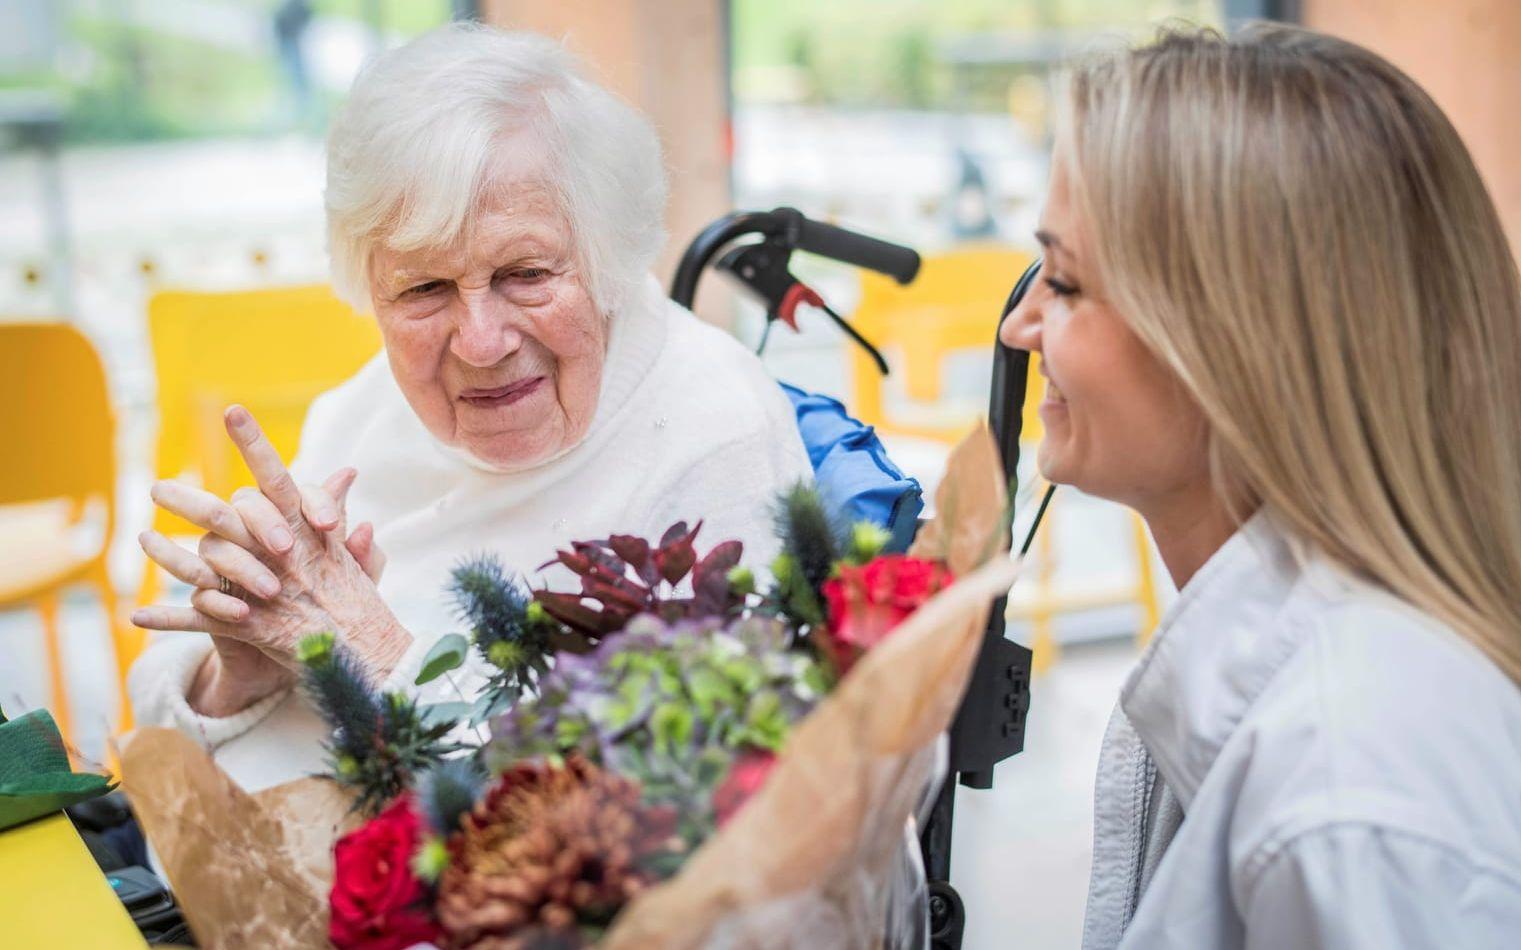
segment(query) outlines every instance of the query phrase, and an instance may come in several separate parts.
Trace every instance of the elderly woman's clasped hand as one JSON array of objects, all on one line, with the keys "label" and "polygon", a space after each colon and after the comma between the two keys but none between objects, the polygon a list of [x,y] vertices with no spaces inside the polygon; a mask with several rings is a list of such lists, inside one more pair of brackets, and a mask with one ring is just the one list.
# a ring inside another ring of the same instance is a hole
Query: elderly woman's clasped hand
[{"label": "elderly woman's clasped hand", "polygon": [[243,407],[233,406],[226,413],[227,430],[254,475],[259,488],[241,489],[230,502],[175,481],[158,482],[152,492],[155,503],[208,531],[193,554],[156,532],[145,532],[139,539],[146,554],[171,574],[196,588],[189,607],[158,605],[135,611],[132,623],[150,630],[209,632],[215,647],[186,696],[192,708],[206,715],[229,715],[289,686],[295,680],[297,644],[306,634],[335,631],[379,679],[390,673],[412,640],[381,598],[375,585],[384,563],[368,523],[346,532],[344,501],[357,472],[342,468],[322,486],[298,486],[254,419]]}]

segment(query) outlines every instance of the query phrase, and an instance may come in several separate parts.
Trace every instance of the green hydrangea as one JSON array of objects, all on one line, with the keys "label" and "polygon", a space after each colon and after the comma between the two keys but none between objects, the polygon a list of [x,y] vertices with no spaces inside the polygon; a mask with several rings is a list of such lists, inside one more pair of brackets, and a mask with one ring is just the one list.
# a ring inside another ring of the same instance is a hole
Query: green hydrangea
[{"label": "green hydrangea", "polygon": [[497,722],[484,758],[494,773],[526,758],[575,752],[641,781],[650,800],[677,803],[694,823],[707,821],[710,793],[740,749],[780,750],[794,725],[814,707],[827,690],[826,673],[808,653],[789,648],[789,634],[783,620],[754,616],[725,625],[717,619],[668,625],[649,615],[635,619],[621,635],[604,641],[595,652],[583,656],[561,655],[555,669],[543,679],[539,696],[526,699]]}]

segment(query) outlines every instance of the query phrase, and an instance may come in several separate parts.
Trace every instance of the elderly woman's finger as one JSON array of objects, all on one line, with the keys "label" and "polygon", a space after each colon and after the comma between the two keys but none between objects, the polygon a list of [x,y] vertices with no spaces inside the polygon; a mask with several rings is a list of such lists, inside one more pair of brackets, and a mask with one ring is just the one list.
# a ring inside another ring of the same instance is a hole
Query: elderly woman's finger
[{"label": "elderly woman's finger", "polygon": [[266,550],[278,555],[286,554],[294,545],[294,537],[285,518],[271,501],[255,488],[241,488],[232,496],[232,505],[249,531],[256,537]]},{"label": "elderly woman's finger", "polygon": [[227,623],[239,623],[246,619],[250,612],[249,606],[241,600],[217,590],[198,589],[191,595],[191,604],[199,612],[213,619]]},{"label": "elderly woman's finger", "polygon": [[357,474],[355,469],[346,467],[332,474],[322,486],[301,485],[303,512],[307,521],[320,530],[330,531],[342,528],[345,520],[344,509],[348,492]]},{"label": "elderly woman's finger", "polygon": [[[256,596],[266,599],[272,598],[279,594],[281,586],[275,574],[246,549],[218,537],[207,535],[202,538],[198,552],[201,558],[218,574]],[[216,588],[220,584],[211,584],[206,587]]]},{"label": "elderly woman's finger", "polygon": [[149,530],[141,533],[138,537],[139,544],[146,555],[175,578],[194,587],[216,587],[218,583],[215,571],[198,556],[173,542],[157,531]]},{"label": "elderly woman's finger", "polygon": [[231,505],[210,493],[173,480],[160,480],[151,487],[150,494],[155,504],[205,530],[242,546],[251,546],[256,542],[244,526],[242,519]]},{"label": "elderly woman's finger", "polygon": [[302,515],[301,495],[298,487],[279,455],[249,412],[239,404],[227,408],[224,419],[228,432],[254,476],[259,489],[270,499],[290,524],[297,524]]},{"label": "elderly woman's finger", "polygon": [[374,529],[371,523],[365,522],[358,525],[345,542],[346,548],[373,582],[378,583],[384,570],[386,558],[381,548],[374,543]]},{"label": "elderly woman's finger", "polygon": [[136,609],[131,615],[130,620],[133,625],[146,630],[167,631],[210,632],[215,624],[211,619],[192,607],[176,607],[164,605],[155,605]]}]

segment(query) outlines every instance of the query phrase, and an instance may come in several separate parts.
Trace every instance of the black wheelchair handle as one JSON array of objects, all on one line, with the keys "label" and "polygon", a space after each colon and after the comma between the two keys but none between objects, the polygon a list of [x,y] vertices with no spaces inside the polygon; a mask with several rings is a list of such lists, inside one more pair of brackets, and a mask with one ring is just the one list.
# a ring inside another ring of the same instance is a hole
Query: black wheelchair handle
[{"label": "black wheelchair handle", "polygon": [[914,280],[920,265],[920,257],[914,250],[809,219],[796,209],[781,207],[769,212],[750,211],[734,212],[710,224],[693,240],[679,262],[670,290],[671,299],[688,308],[692,307],[701,273],[727,244],[748,235],[757,234],[788,252],[798,249],[885,274],[904,284]]},{"label": "black wheelchair handle", "polygon": [[796,248],[829,258],[891,276],[900,284],[908,284],[916,277],[922,260],[915,250],[834,226],[809,219],[793,209],[778,209],[779,214],[790,212],[796,215]]}]

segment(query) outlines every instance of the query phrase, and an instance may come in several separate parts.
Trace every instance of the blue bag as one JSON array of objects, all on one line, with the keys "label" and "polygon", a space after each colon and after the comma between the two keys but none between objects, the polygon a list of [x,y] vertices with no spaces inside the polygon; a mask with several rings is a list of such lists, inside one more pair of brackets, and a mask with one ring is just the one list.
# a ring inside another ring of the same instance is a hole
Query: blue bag
[{"label": "blue bag", "polygon": [[828,509],[842,513],[846,521],[871,521],[887,529],[892,537],[886,550],[904,552],[913,539],[924,504],[920,482],[906,475],[891,461],[873,428],[849,416],[841,403],[826,396],[810,393],[785,383],[779,383],[793,404],[802,438],[815,474],[815,482]]}]

